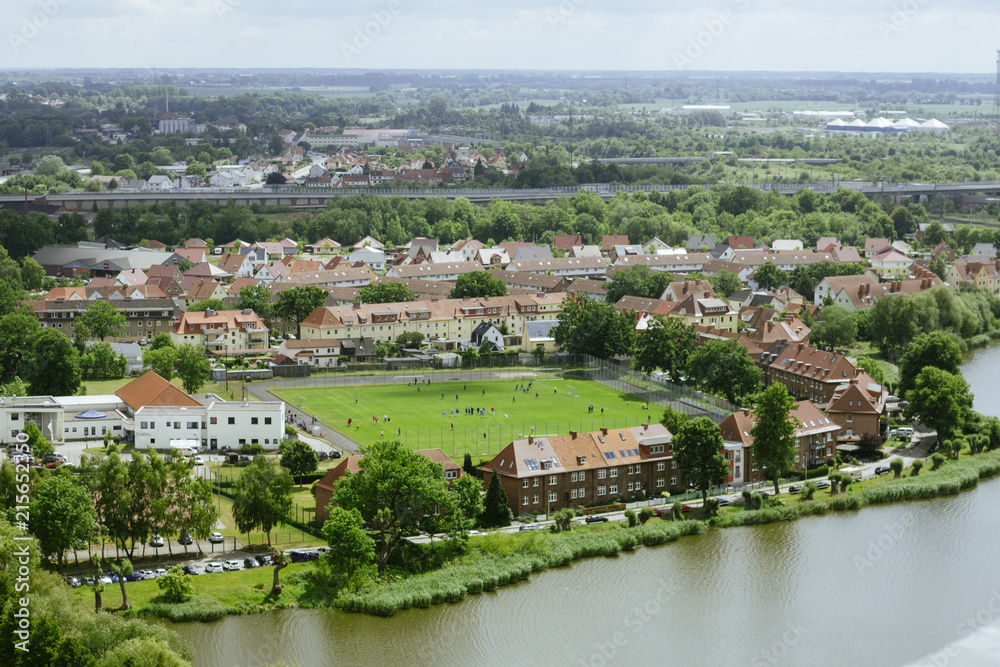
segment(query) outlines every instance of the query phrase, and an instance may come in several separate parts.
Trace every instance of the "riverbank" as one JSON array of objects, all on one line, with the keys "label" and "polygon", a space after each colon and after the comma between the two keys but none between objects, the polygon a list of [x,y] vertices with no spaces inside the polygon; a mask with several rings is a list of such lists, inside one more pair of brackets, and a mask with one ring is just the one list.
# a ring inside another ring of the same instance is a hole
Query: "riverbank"
[{"label": "riverbank", "polygon": [[[408,576],[398,572],[383,581],[370,580],[348,590],[334,591],[325,585],[325,578],[315,563],[297,563],[281,571],[285,590],[279,598],[270,595],[272,568],[202,575],[194,578],[195,594],[187,603],[169,603],[161,598],[155,580],[127,584],[133,609],[123,615],[164,618],[175,622],[215,620],[224,616],[250,614],[292,607],[332,607],[349,612],[386,617],[404,610],[455,601],[527,579],[535,572],[566,566],[578,560],[597,556],[614,557],[639,547],[667,544],[685,536],[702,534],[711,527],[722,528],[760,525],[872,506],[953,495],[975,487],[979,481],[1000,474],[1000,450],[946,462],[938,471],[923,470],[916,478],[909,469],[897,480],[890,475],[858,484],[835,496],[826,491],[810,502],[793,495],[781,494],[784,506],[759,509],[726,508],[716,517],[675,522],[654,519],[632,528],[616,523],[576,526],[569,532],[555,533],[540,531],[491,534],[470,539],[467,552],[428,572]],[[106,609],[120,605],[119,586],[108,586],[103,598]],[[88,588],[74,589],[77,602],[92,609],[93,595]]]}]

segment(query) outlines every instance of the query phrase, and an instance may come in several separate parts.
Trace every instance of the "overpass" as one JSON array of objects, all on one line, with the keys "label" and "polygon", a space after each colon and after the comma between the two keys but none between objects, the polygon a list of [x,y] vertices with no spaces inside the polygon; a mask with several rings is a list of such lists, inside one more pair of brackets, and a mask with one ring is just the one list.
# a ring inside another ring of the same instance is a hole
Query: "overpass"
[{"label": "overpass", "polygon": [[[242,189],[208,188],[161,191],[118,190],[98,193],[78,192],[47,195],[46,203],[63,206],[70,211],[85,213],[95,209],[116,208],[132,204],[184,205],[196,201],[225,205],[230,201],[242,205],[285,206],[297,208],[322,208],[341,198],[363,194],[385,197],[400,197],[409,199],[444,198],[452,199],[465,198],[476,204],[485,204],[495,199],[500,200],[541,203],[564,196],[571,196],[580,191],[588,191],[608,200],[620,193],[681,191],[693,185],[633,185],[583,184],[585,185],[532,189],[483,189],[461,188],[393,189],[359,188],[339,189],[272,188]],[[789,196],[803,188],[819,193],[831,193],[840,188],[852,189],[871,197],[918,198],[939,195],[953,197],[968,194],[1000,194],[1000,181],[941,183],[901,183],[837,181],[805,184],[728,184],[724,187],[746,186],[766,192],[775,191]],[[24,201],[23,195],[0,196],[0,203],[19,203]]]}]

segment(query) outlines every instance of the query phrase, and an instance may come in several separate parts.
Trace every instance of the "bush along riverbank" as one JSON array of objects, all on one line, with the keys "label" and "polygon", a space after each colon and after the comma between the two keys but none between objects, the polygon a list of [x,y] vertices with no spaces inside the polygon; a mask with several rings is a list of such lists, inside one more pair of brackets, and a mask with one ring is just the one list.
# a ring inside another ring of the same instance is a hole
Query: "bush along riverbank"
[{"label": "bush along riverbank", "polygon": [[495,534],[475,539],[474,545],[470,544],[470,553],[437,570],[390,583],[372,584],[357,591],[342,594],[335,602],[335,606],[346,611],[389,617],[401,610],[446,602],[457,602],[469,594],[477,594],[526,579],[533,573],[549,568],[565,566],[578,559],[598,556],[613,557],[637,547],[666,544],[684,536],[702,534],[706,527],[703,521],[664,522],[656,521],[632,528],[617,524],[559,533],[532,531],[527,533]]}]

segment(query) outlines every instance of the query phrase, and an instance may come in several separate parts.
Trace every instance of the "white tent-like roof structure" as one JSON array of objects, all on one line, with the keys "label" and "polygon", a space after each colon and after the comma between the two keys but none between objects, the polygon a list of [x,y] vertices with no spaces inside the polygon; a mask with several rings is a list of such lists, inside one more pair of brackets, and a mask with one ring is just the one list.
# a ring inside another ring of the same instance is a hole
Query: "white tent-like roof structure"
[{"label": "white tent-like roof structure", "polygon": [[862,129],[866,127],[866,125],[861,119],[856,119],[848,123],[847,123],[845,127],[856,128]]},{"label": "white tent-like roof structure", "polygon": [[882,117],[873,120],[867,123],[867,127],[872,128],[886,128],[894,126],[892,122]]},{"label": "white tent-like roof structure", "polygon": [[900,120],[892,125],[897,129],[913,129],[919,127],[920,123],[912,119],[907,117]]},{"label": "white tent-like roof structure", "polygon": [[930,119],[920,124],[917,130],[924,132],[930,132],[941,133],[949,131],[950,127],[944,123],[936,119]]}]

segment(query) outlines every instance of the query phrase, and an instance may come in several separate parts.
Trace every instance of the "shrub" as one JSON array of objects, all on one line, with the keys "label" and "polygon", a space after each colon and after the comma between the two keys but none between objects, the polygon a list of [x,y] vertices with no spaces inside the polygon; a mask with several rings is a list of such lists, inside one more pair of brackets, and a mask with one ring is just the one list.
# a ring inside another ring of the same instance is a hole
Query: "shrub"
[{"label": "shrub", "polygon": [[922,460],[917,459],[912,462],[912,471],[911,475],[914,477],[917,477],[924,464]]},{"label": "shrub", "polygon": [[939,452],[935,452],[930,458],[932,465],[932,470],[934,471],[938,470],[945,461],[945,457]]},{"label": "shrub", "polygon": [[654,516],[654,511],[649,507],[645,507],[640,511],[639,516],[639,520],[642,525],[646,524],[647,521]]},{"label": "shrub", "polygon": [[904,463],[902,459],[897,457],[890,460],[889,465],[890,469],[894,472],[894,479],[899,479],[904,466]]},{"label": "shrub", "polygon": [[157,578],[157,585],[163,593],[164,598],[173,603],[181,603],[187,601],[193,595],[193,585],[191,577],[184,575],[179,566],[175,566],[169,570],[166,574]]},{"label": "shrub", "polygon": [[673,520],[680,520],[682,514],[682,503],[679,501],[675,501],[672,506]]},{"label": "shrub", "polygon": [[636,513],[632,510],[627,510],[623,513],[628,522],[628,526],[633,529],[637,524],[637,517]]}]

